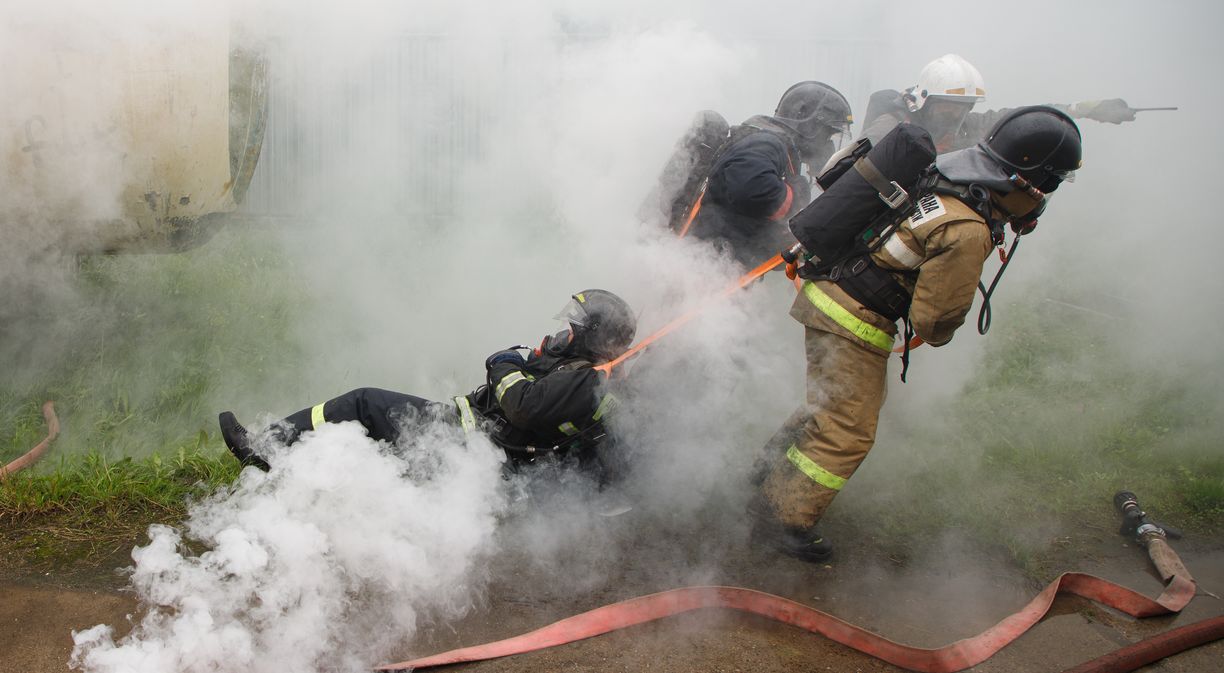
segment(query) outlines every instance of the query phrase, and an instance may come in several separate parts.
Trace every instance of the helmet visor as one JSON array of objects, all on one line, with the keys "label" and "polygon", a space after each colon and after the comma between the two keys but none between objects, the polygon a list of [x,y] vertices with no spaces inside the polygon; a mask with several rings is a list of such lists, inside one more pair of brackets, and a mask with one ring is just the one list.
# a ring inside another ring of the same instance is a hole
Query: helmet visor
[{"label": "helmet visor", "polygon": [[588,327],[589,315],[585,308],[580,300],[581,295],[576,295],[570,299],[554,317],[554,318],[567,324],[579,327]]},{"label": "helmet visor", "polygon": [[1063,171],[1051,170],[1038,180],[1034,180],[1035,185],[1039,190],[1048,194],[1056,190],[1061,183],[1066,182],[1074,182],[1075,178],[1075,170],[1069,170]]},{"label": "helmet visor", "polygon": [[974,104],[973,100],[955,99],[932,96],[925,104],[921,111],[924,126],[936,142],[959,132],[972,109]]},{"label": "helmet visor", "polygon": [[838,129],[831,135],[830,140],[833,146],[833,152],[836,152],[851,144],[852,136],[848,126],[844,128]]}]

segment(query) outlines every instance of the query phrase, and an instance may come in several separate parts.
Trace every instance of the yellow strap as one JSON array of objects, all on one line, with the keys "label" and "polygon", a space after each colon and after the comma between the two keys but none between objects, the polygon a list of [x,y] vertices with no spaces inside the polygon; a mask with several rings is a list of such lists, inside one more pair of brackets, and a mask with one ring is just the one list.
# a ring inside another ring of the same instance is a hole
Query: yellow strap
[{"label": "yellow strap", "polygon": [[576,435],[579,431],[577,427],[571,422],[568,421],[563,423],[558,427],[559,431],[568,436]]},{"label": "yellow strap", "polygon": [[592,417],[593,420],[600,421],[604,414],[609,412],[619,405],[619,400],[610,394],[606,394],[602,399],[597,409],[594,413]]},{"label": "yellow strap", "polygon": [[839,491],[845,485],[846,479],[833,474],[821,467],[805,455],[799,451],[796,445],[791,444],[787,452],[787,458],[803,473],[817,483],[830,489]]},{"label": "yellow strap", "polygon": [[500,404],[505,392],[512,386],[519,382],[529,380],[522,372],[514,371],[502,378],[496,386],[495,394],[498,402]]},{"label": "yellow strap", "polygon": [[476,427],[475,418],[469,402],[467,398],[463,396],[457,396],[452,399],[457,406],[461,422],[461,426],[466,433],[474,431]]},{"label": "yellow strap", "polygon": [[886,332],[859,319],[817,287],[812,281],[806,281],[802,289],[810,302],[838,324],[869,344],[890,353],[895,338]]},{"label": "yellow strap", "polygon": [[312,407],[311,413],[312,429],[316,429],[326,423],[324,415],[324,403],[320,403]]}]

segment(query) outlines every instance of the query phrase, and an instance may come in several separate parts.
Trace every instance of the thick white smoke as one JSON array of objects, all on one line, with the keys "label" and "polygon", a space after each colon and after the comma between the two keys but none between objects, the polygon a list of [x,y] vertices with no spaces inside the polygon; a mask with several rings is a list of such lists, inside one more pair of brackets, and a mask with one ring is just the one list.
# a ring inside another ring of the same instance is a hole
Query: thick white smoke
[{"label": "thick white smoke", "polygon": [[150,528],[151,543],[133,551],[132,587],[149,610],[130,634],[115,642],[112,628],[103,624],[74,635],[73,667],[95,673],[190,671],[365,671],[385,657],[393,645],[404,642],[424,623],[453,620],[463,615],[480,596],[497,516],[504,506],[499,452],[480,438],[465,443],[457,430],[444,426],[417,430],[419,439],[403,458],[367,438],[359,425],[347,422],[306,433],[292,449],[273,453],[274,468],[268,475],[248,467],[232,488],[194,506],[183,531],[163,525]]},{"label": "thick white smoke", "polygon": [[[1143,174],[1162,194],[1209,193],[1208,171],[1178,159],[1170,148],[1193,146],[1219,98],[1201,83],[1201,68],[1178,68],[1173,48],[1136,50],[1155,19],[1126,4],[1127,36],[1111,38],[1092,23],[1121,13],[1117,3],[1014,9],[1003,19],[965,1],[895,6],[787,1],[757,13],[719,3],[403,3],[379,0],[344,4],[273,0],[233,5],[230,18],[269,50],[277,106],[251,200],[293,192],[295,210],[270,212],[284,222],[282,255],[304,280],[294,290],[303,357],[278,397],[249,400],[232,380],[218,381],[217,409],[234,407],[241,417],[291,411],[359,385],[378,385],[441,399],[481,384],[483,358],[496,349],[537,340],[569,293],[590,287],[613,289],[641,311],[641,336],[702,301],[734,278],[737,270],[702,245],[638,226],[634,214],[676,139],[697,109],[719,109],[732,123],[771,110],[779,94],[796,81],[818,78],[844,91],[859,116],[872,89],[908,87],[926,60],[957,51],[982,68],[991,91],[986,107],[1121,96],[1136,105],[1183,104],[1182,123],[1150,115],[1120,129],[1085,122],[1086,166],[1078,184],[1066,186],[997,297],[1028,292],[1059,246],[1080,251],[1079,266],[1105,275],[1129,265],[1117,261],[1153,239],[1170,244],[1159,219],[1167,198],[1116,199],[1134,181],[1127,164],[1174,166]],[[427,619],[453,619],[478,598],[502,500],[496,452],[484,444],[467,448],[445,432],[396,459],[347,426],[325,427],[280,456],[270,476],[248,470],[233,489],[195,507],[183,532],[159,526],[136,556],[132,584],[153,609],[127,639],[99,626],[78,634],[74,663],[88,671],[365,670]],[[628,491],[640,511],[669,513],[682,528],[710,501],[725,502],[727,522],[741,518],[746,475],[756,449],[802,398],[802,329],[784,314],[792,293],[776,278],[716,308],[669,339],[650,365],[665,373],[640,385],[622,428],[636,465]],[[220,3],[111,3],[77,19],[92,3],[62,3],[36,33],[8,23],[0,53],[15,58],[51,25],[74,41],[143,44],[171,19],[180,26]],[[950,349],[924,349],[890,408],[927,417],[943,392],[957,389],[973,371],[976,340],[966,325]],[[579,545],[591,522],[582,512],[548,511],[529,521],[520,543],[535,560],[549,567]],[[94,156],[59,182],[92,217],[106,217],[119,198],[102,161]],[[874,494],[911,469],[882,446],[855,481]],[[596,547],[557,582],[594,587],[623,556]],[[1183,199],[1169,206],[1181,222],[1213,221],[1203,199]],[[1213,247],[1178,245],[1160,257],[1166,271],[1186,254],[1202,269]],[[1150,236],[1108,227],[1136,210],[1153,223]],[[117,103],[96,81],[73,99],[107,109]],[[296,171],[272,174],[274,151],[298,151]],[[18,100],[6,115],[14,130],[32,111]],[[1091,206],[1101,225],[1066,233]],[[660,568],[682,584],[703,568]],[[0,82],[16,88],[21,69],[2,68]],[[445,183],[443,195],[413,191],[421,183]],[[1218,51],[1195,47],[1195,58],[1207,64]],[[22,195],[24,213],[37,212],[39,200]],[[1058,36],[1066,49],[1033,47]],[[647,378],[646,359],[630,375]],[[999,26],[1021,34],[1010,44]],[[43,19],[28,2],[19,11]],[[1107,230],[1126,244],[1101,240]]]}]

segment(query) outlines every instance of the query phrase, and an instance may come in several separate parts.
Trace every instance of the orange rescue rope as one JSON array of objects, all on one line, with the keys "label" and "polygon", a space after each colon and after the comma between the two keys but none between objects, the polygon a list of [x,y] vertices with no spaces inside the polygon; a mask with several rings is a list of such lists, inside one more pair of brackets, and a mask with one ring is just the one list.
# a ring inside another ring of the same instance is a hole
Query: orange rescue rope
[{"label": "orange rescue rope", "polygon": [[655,341],[690,321],[702,313],[710,303],[728,296],[752,283],[783,263],[782,254],[777,254],[737,280],[725,288],[702,304],[674,319],[610,362],[593,367],[605,374],[610,375],[613,369],[640,352]]}]

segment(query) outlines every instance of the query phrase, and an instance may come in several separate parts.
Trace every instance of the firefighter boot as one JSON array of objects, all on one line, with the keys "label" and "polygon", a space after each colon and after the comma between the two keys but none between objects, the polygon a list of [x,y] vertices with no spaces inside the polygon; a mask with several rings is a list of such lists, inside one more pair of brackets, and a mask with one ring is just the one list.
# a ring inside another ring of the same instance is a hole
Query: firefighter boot
[{"label": "firefighter boot", "polygon": [[827,539],[822,537],[815,526],[807,529],[800,529],[784,528],[775,542],[775,547],[784,553],[804,561],[815,563],[821,563],[830,559],[834,548]]},{"label": "firefighter boot", "polygon": [[219,424],[222,437],[228,449],[240,462],[244,466],[253,466],[265,472],[269,471],[270,466],[263,458],[255,454],[250,445],[251,441],[249,433],[237,420],[232,412],[226,411],[219,414]]},{"label": "firefighter boot", "polygon": [[815,526],[805,528],[786,526],[779,521],[763,498],[758,495],[749,505],[748,510],[751,522],[751,542],[755,545],[763,545],[804,561],[815,563],[821,563],[830,559],[833,551],[831,543],[820,534]]}]

